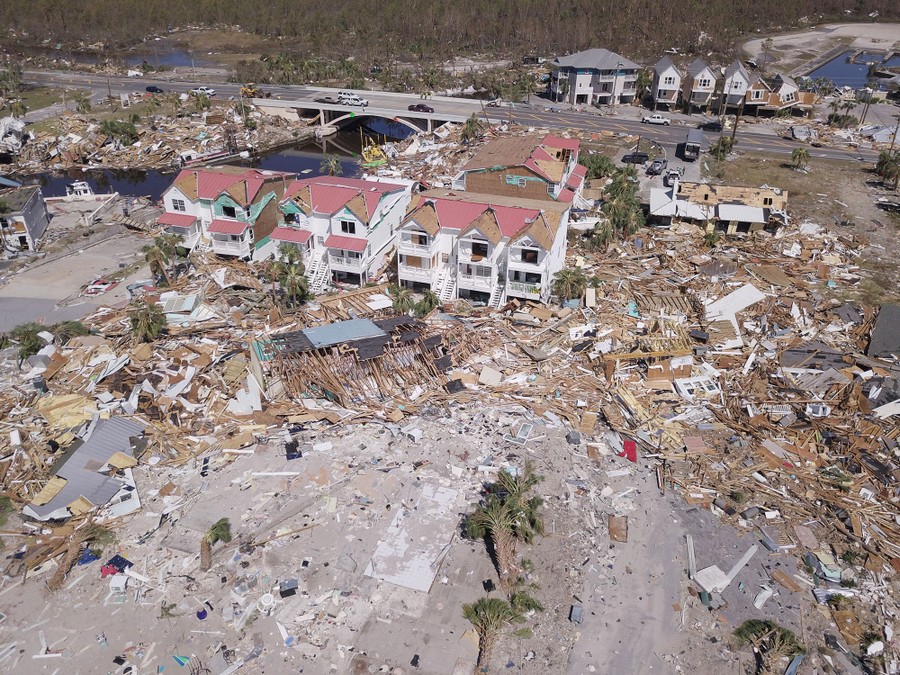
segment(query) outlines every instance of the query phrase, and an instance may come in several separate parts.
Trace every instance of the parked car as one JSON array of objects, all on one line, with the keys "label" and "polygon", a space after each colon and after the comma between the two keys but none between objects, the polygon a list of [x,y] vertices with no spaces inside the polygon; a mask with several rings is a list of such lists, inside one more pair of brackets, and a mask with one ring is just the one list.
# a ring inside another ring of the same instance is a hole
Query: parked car
[{"label": "parked car", "polygon": [[717,132],[721,132],[723,128],[721,121],[715,120],[708,120],[710,121],[705,121],[698,124],[697,128],[706,131]]},{"label": "parked car", "polygon": [[420,103],[408,105],[408,110],[410,111],[428,113],[433,113],[434,109],[426,104]]},{"label": "parked car", "polygon": [[339,100],[330,96],[324,96],[322,97],[318,97],[314,99],[314,102],[325,104],[337,105],[341,102]]},{"label": "parked car", "polygon": [[663,158],[657,158],[651,163],[646,172],[650,176],[660,175],[664,171],[667,166],[667,160]]},{"label": "parked car", "polygon": [[145,92],[152,94],[160,94],[165,93],[163,89],[155,85],[150,85],[145,88]]},{"label": "parked car", "polygon": [[197,97],[202,96],[212,97],[216,95],[216,90],[205,86],[201,86],[190,90],[190,94]]},{"label": "parked car", "polygon": [[646,163],[649,159],[649,155],[644,152],[632,152],[634,153],[627,154],[622,157],[622,162],[628,164],[628,163],[637,164],[642,164]]},{"label": "parked car", "polygon": [[498,98],[487,102],[486,105],[488,107],[500,107],[502,104],[502,100]]},{"label": "parked car", "polygon": [[671,124],[671,120],[669,118],[659,114],[654,114],[647,116],[643,116],[641,120],[642,123],[661,125],[667,126]]},{"label": "parked car", "polygon": [[368,100],[356,94],[341,92],[339,95],[339,102],[343,105],[367,107],[369,104]]},{"label": "parked car", "polygon": [[673,186],[676,180],[680,180],[683,175],[683,169],[679,168],[677,169],[671,169],[666,172],[663,178],[664,186],[669,187]]}]

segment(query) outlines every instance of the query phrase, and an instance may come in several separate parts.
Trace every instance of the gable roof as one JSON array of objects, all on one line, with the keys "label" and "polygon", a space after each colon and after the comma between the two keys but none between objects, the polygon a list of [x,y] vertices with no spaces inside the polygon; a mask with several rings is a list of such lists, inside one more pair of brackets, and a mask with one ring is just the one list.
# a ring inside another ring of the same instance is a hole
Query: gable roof
[{"label": "gable roof", "polygon": [[678,69],[672,60],[667,56],[663,56],[653,67],[654,72],[658,75],[660,75],[669,69],[674,69],[678,72]]},{"label": "gable roof", "polygon": [[732,79],[735,75],[739,74],[745,81],[750,82],[751,80],[749,73],[744,66],[739,60],[735,60],[725,69],[725,79]]},{"label": "gable roof", "polygon": [[687,66],[686,70],[689,76],[695,78],[699,75],[705,70],[709,69],[708,63],[699,58],[693,61]]},{"label": "gable roof", "polygon": [[603,48],[594,48],[563,57],[557,57],[552,64],[559,67],[588,68],[599,70],[614,70],[620,64],[627,69],[639,69],[639,65],[616,53]]},{"label": "gable roof", "polygon": [[172,184],[193,202],[199,199],[214,200],[224,193],[228,194],[234,201],[243,206],[253,204],[259,195],[262,187],[267,183],[285,181],[294,175],[289,173],[229,166],[224,166],[213,169],[186,169],[181,171]]},{"label": "gable roof", "polygon": [[362,222],[368,222],[375,212],[380,201],[385,195],[405,190],[406,185],[350,178],[323,176],[319,176],[300,180],[293,181],[286,191],[282,203],[291,200],[306,214],[315,213],[331,216],[346,207]]},{"label": "gable roof", "polygon": [[568,205],[546,202],[464,192],[460,193],[432,190],[416,196],[400,228],[415,221],[433,236],[443,229],[450,230],[454,235],[461,236],[477,229],[495,245],[504,239],[515,241],[527,235],[546,250],[551,250],[563,214],[568,209]]}]

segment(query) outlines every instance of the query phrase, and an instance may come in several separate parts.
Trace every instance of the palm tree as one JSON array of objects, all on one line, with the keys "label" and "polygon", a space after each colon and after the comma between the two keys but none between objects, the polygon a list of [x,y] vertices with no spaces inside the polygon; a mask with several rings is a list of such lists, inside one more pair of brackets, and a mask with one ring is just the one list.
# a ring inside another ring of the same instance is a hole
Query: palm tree
[{"label": "palm tree", "polygon": [[196,97],[194,103],[194,107],[197,112],[202,112],[211,109],[211,104],[208,96],[201,94]]},{"label": "palm tree", "polygon": [[567,300],[581,297],[587,286],[587,281],[583,271],[579,268],[567,268],[559,271],[555,276],[552,284],[553,292],[563,300]]},{"label": "palm tree", "polygon": [[290,305],[293,307],[306,299],[308,293],[307,280],[301,269],[296,265],[284,265],[284,270],[280,280],[282,286],[290,301]]},{"label": "palm tree", "polygon": [[806,652],[794,633],[769,620],[750,619],[746,621],[733,632],[740,645],[748,645],[752,647],[756,655],[756,672],[761,675],[771,675],[782,672],[783,668],[779,663],[784,659]]},{"label": "palm tree", "polygon": [[407,288],[392,283],[388,288],[388,294],[392,299],[392,307],[395,312],[399,314],[408,314],[410,310],[414,308],[414,300],[411,291]]},{"label": "palm tree", "polygon": [[481,126],[474,112],[465,122],[461,130],[461,139],[464,143],[468,143],[478,138],[481,134]]},{"label": "palm tree", "polygon": [[154,237],[154,245],[164,254],[167,263],[171,263],[177,256],[177,250],[183,241],[180,235],[168,233],[163,233]]},{"label": "palm tree", "polygon": [[437,295],[430,289],[426,289],[423,293],[423,297],[414,307],[414,312],[417,317],[424,317],[441,304]]},{"label": "palm tree", "polygon": [[133,338],[136,343],[151,342],[163,335],[167,329],[167,323],[165,315],[159,305],[139,301],[129,313],[129,316]]},{"label": "palm tree", "polygon": [[492,651],[503,630],[512,623],[522,623],[524,619],[519,611],[509,603],[499,598],[484,597],[472,604],[463,604],[463,615],[474,627],[479,637],[479,651],[477,663],[477,667],[482,668],[490,665]]},{"label": "palm tree", "polygon": [[643,213],[633,196],[613,199],[605,203],[602,208],[613,231],[627,237],[637,231],[644,223]]},{"label": "palm tree", "polygon": [[18,344],[18,358],[20,367],[24,360],[40,351],[45,345],[44,340],[37,334],[47,329],[46,326],[33,322],[29,322],[15,327],[9,332],[9,336],[14,342]]},{"label": "palm tree", "polygon": [[172,106],[172,116],[176,118],[180,110],[182,105],[182,101],[179,93],[172,93],[168,98],[168,99]]},{"label": "palm tree", "polygon": [[584,165],[587,169],[587,179],[593,179],[603,178],[611,175],[615,172],[616,168],[615,164],[609,156],[602,154],[596,153],[594,154],[588,154],[579,158],[580,163]]},{"label": "palm tree", "polygon": [[501,585],[506,585],[510,579],[517,577],[518,569],[516,562],[516,537],[515,532],[518,513],[513,503],[508,503],[498,495],[488,495],[473,513],[466,519],[466,531],[468,536],[474,539],[484,539],[489,542],[493,550],[493,556]]},{"label": "palm tree", "polygon": [[53,333],[58,344],[65,344],[73,337],[89,335],[89,331],[81,322],[69,320],[61,322],[52,326],[51,332]]},{"label": "palm tree", "polygon": [[306,271],[302,260],[302,252],[295,246],[288,243],[282,243],[278,249],[279,259],[287,265],[298,266],[302,274]]},{"label": "palm tree", "polygon": [[9,106],[11,115],[15,118],[23,117],[27,112],[28,108],[24,102],[21,98],[17,98],[12,101]]},{"label": "palm tree", "polygon": [[91,112],[91,103],[90,96],[87,92],[79,91],[75,95],[75,111],[80,114],[86,114]]},{"label": "palm tree", "polygon": [[142,247],[145,261],[156,278],[161,276],[165,279],[166,285],[171,285],[167,267],[169,262],[169,256],[158,244],[153,244]]},{"label": "palm tree", "polygon": [[652,85],[652,77],[647,69],[640,69],[637,73],[635,81],[635,95],[636,99],[639,103],[643,102],[645,96]]},{"label": "palm tree", "polygon": [[900,152],[881,151],[875,167],[875,173],[881,177],[886,182],[893,181],[895,191],[900,181]]},{"label": "palm tree", "polygon": [[612,242],[615,237],[611,224],[608,223],[604,224],[596,223],[587,238],[587,247],[591,250],[599,250],[604,249]]},{"label": "palm tree", "polygon": [[200,546],[200,569],[205,572],[210,570],[212,566],[212,546],[219,541],[226,543],[230,542],[232,538],[230,527],[230,522],[228,518],[222,518],[212,525],[210,529],[205,533],[201,539]]},{"label": "palm tree", "polygon": [[334,154],[326,154],[323,158],[320,164],[320,173],[329,175],[330,176],[340,176],[343,172],[340,157]]},{"label": "palm tree", "polygon": [[798,147],[793,150],[791,154],[792,161],[795,163],[796,168],[800,168],[808,162],[810,157],[810,153],[806,148]]}]

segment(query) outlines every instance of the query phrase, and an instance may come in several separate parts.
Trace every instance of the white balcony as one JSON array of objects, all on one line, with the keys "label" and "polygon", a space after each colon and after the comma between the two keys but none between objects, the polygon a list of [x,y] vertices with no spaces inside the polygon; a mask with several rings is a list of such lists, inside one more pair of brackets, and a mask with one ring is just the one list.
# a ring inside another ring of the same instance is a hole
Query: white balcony
[{"label": "white balcony", "polygon": [[401,280],[420,281],[418,282],[431,283],[433,280],[433,269],[426,269],[405,265],[398,265],[398,275]]},{"label": "white balcony", "polygon": [[432,250],[432,244],[426,245],[412,243],[410,240],[400,238],[398,245],[398,252],[402,254],[423,255],[430,257]]},{"label": "white balcony", "polygon": [[458,249],[458,261],[463,262],[477,264],[484,264],[489,265],[493,264],[492,254],[496,254],[496,248],[493,252],[488,248],[488,255],[473,254],[472,249],[461,245]]},{"label": "white balcony", "polygon": [[527,299],[540,300],[542,290],[540,284],[535,284],[509,281],[507,285],[507,295]]},{"label": "white balcony", "polygon": [[330,265],[333,270],[354,272],[358,274],[364,269],[363,260],[360,258],[356,258],[331,254],[330,251],[328,256]]},{"label": "white balcony", "polygon": [[237,240],[238,241],[222,240],[213,238],[211,242],[213,252],[217,254],[233,256],[244,258],[249,258],[251,255],[251,248],[249,242]]},{"label": "white balcony", "polygon": [[175,235],[181,237],[181,246],[192,250],[200,239],[200,231],[199,226],[195,225],[188,228],[184,228],[175,226],[168,226],[165,231],[169,234]]},{"label": "white balcony", "polygon": [[490,292],[494,285],[494,281],[493,277],[485,277],[460,273],[458,276],[458,287],[472,289],[481,291]]}]

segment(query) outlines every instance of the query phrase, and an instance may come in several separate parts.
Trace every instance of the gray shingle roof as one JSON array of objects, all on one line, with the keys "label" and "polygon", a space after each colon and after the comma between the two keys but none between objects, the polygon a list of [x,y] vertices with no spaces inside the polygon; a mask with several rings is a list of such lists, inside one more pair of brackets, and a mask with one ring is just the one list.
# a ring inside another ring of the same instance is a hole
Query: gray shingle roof
[{"label": "gray shingle roof", "polygon": [[739,60],[736,60],[726,68],[725,75],[726,79],[733,77],[737,73],[741,73],[742,77],[747,81],[750,81],[750,74]]},{"label": "gray shingle roof", "polygon": [[708,68],[708,64],[703,60],[698,58],[691,62],[687,67],[687,72],[692,78],[696,78],[704,70]]},{"label": "gray shingle roof", "polygon": [[639,65],[620,55],[606,49],[596,48],[557,58],[552,64],[560,67],[587,68],[599,70],[614,70],[620,62],[625,69],[639,69]]},{"label": "gray shingle roof", "polygon": [[668,56],[664,56],[653,66],[653,70],[655,71],[657,75],[660,75],[668,69],[671,68],[675,68],[676,72],[678,69],[674,63]]}]

